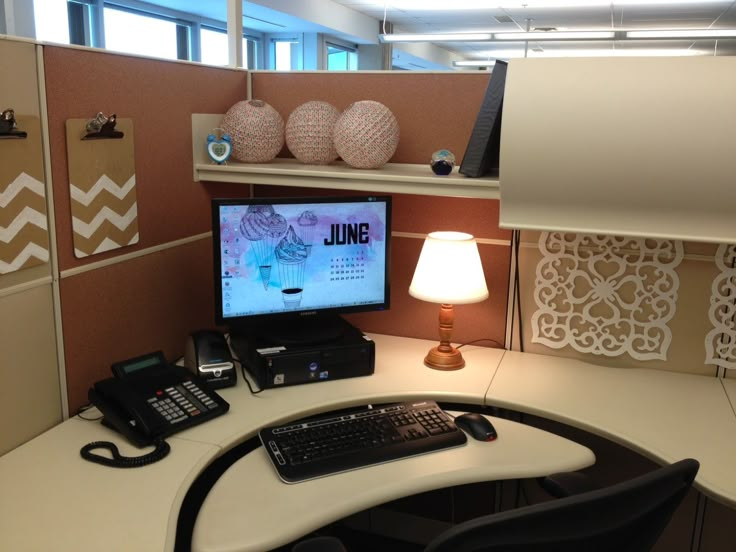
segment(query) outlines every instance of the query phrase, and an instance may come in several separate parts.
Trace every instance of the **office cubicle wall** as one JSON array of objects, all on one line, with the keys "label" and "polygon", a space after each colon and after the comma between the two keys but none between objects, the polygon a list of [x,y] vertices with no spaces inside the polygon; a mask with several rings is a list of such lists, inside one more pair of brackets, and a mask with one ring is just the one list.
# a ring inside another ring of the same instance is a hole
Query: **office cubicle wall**
[{"label": "office cubicle wall", "polygon": [[[223,113],[246,95],[246,72],[61,47],[45,47],[51,149],[58,234],[65,350],[71,411],[85,403],[88,385],[107,374],[110,362],[159,348],[171,359],[181,354],[187,332],[213,324],[209,199],[213,197],[249,196],[251,187],[239,184],[192,182],[191,113]],[[428,164],[433,151],[445,147],[461,158],[488,81],[488,75],[426,74],[408,78],[403,74],[287,74],[262,73],[253,77],[253,93],[272,104],[286,120],[292,109],[307,100],[329,100],[341,109],[356,100],[373,99],[384,102],[397,116],[403,136],[393,161]],[[492,293],[488,302],[458,307],[457,340],[488,338],[486,346],[504,342],[509,251],[507,231],[498,230],[498,201],[399,195],[395,196],[394,246],[392,258],[392,309],[388,312],[357,315],[350,319],[366,331],[436,339],[438,307],[408,297],[408,286],[424,235],[436,229],[455,229],[473,232],[481,241],[481,253]],[[132,120],[135,127],[136,184],[140,235],[138,244],[79,259],[74,256],[65,128],[66,119],[94,116],[99,110]],[[304,195],[305,189],[256,187],[257,195]],[[330,189],[315,193],[334,194]]]},{"label": "office cubicle wall", "polygon": [[3,398],[0,402],[0,455],[58,423],[62,417],[62,399],[54,320],[54,295],[52,287],[51,240],[47,209],[48,190],[44,159],[41,112],[42,97],[39,90],[39,72],[43,69],[37,61],[37,46],[29,42],[0,40],[0,73],[3,77],[0,111],[13,108],[18,131],[26,132],[27,137],[0,139],[0,272],[0,382]]},{"label": "office cubicle wall", "polygon": [[[161,349],[172,361],[181,355],[188,332],[213,325],[209,192],[202,184],[192,182],[191,112],[221,112],[246,95],[246,72],[134,57],[84,49],[45,46],[46,84],[59,256],[61,303],[70,409],[71,413],[87,402],[87,390],[94,381],[108,376],[111,362]],[[139,238],[136,244],[81,258],[75,258],[66,141],[66,119],[92,118],[99,112],[131,120],[135,130],[134,152]],[[248,195],[249,189],[242,187],[232,193]]]}]

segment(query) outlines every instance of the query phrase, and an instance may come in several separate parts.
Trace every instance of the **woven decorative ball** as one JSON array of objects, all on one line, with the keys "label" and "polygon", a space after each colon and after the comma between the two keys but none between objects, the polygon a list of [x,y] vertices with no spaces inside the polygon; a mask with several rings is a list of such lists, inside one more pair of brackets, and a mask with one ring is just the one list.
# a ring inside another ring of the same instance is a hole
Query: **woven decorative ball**
[{"label": "woven decorative ball", "polygon": [[328,164],[337,159],[338,155],[333,142],[333,131],[340,114],[339,110],[327,102],[319,101],[309,101],[299,106],[290,114],[286,124],[285,135],[286,145],[294,156],[303,163],[321,165]]},{"label": "woven decorative ball", "polygon": [[394,115],[385,105],[376,101],[365,100],[353,103],[342,113],[335,126],[334,137],[335,148],[340,156],[346,163],[355,168],[368,169],[380,168],[392,157],[398,145],[399,139],[399,125]]},{"label": "woven decorative ball", "polygon": [[249,100],[239,102],[232,106],[224,116],[220,126],[226,134],[230,135],[232,144],[232,156],[237,160],[248,163],[265,163],[273,160],[283,147],[284,141],[284,122],[282,117],[272,106],[261,100]]}]

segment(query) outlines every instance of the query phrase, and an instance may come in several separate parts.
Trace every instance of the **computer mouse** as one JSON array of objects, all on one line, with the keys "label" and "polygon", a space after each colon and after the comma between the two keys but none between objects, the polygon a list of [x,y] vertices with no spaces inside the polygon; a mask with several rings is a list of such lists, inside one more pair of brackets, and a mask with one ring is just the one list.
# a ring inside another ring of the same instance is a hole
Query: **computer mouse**
[{"label": "computer mouse", "polygon": [[491,422],[485,417],[477,413],[467,413],[457,416],[454,420],[455,424],[464,431],[469,434],[475,439],[481,441],[494,441],[497,437],[497,433]]}]

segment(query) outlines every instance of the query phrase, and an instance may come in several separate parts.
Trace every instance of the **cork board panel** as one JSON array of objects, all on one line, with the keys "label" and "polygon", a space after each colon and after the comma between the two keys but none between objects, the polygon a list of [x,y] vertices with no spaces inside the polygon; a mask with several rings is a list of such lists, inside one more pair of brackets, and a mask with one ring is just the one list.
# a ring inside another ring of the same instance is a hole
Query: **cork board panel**
[{"label": "cork board panel", "polygon": [[[373,100],[385,104],[396,117],[400,128],[400,140],[396,151],[390,161],[401,163],[430,163],[432,153],[440,149],[448,149],[455,154],[458,166],[462,159],[488,84],[490,73],[423,73],[386,71],[374,73],[301,73],[253,72],[252,77],[253,98],[264,100],[275,108],[286,121],[293,110],[307,101],[318,100],[330,103],[342,112],[352,101]],[[291,156],[286,148],[280,156]]]},{"label": "cork board panel", "polygon": [[69,408],[72,413],[87,402],[87,391],[93,382],[110,376],[110,365],[114,362],[159,350],[163,351],[167,359],[176,361],[183,353],[187,335],[194,330],[212,327],[214,323],[214,310],[211,239],[202,239],[184,245],[61,279],[60,285],[66,361]]},{"label": "cork board panel", "polygon": [[[91,50],[44,46],[44,52],[51,158],[60,271],[63,271],[139,249],[150,247],[210,231],[209,195],[205,187],[193,181],[191,127],[191,113],[223,113],[235,102],[246,97],[246,71],[135,57]],[[66,151],[66,119],[90,118],[99,111],[112,112],[135,121],[136,183],[140,240],[136,245],[79,259],[74,254],[68,163]]]},{"label": "cork board panel", "polygon": [[121,138],[84,139],[88,119],[70,119],[66,121],[70,196],[75,257],[81,258],[135,244],[139,242],[133,127],[133,120],[117,118],[115,130],[124,133]]}]

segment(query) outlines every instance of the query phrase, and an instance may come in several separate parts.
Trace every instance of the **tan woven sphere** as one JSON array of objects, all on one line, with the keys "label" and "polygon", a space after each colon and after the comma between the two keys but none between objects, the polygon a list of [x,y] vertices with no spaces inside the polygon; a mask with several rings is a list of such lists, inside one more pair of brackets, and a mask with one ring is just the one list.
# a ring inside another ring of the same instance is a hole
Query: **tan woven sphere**
[{"label": "tan woven sphere", "polygon": [[299,106],[290,114],[286,124],[285,135],[286,145],[294,156],[303,163],[321,165],[328,164],[337,159],[338,154],[333,141],[333,131],[340,114],[339,110],[331,104],[321,101],[309,101]]},{"label": "tan woven sphere", "polygon": [[232,106],[224,116],[220,126],[224,132],[230,135],[233,149],[232,156],[237,160],[248,163],[264,163],[272,161],[281,150],[284,144],[284,122],[282,117],[272,106],[261,100],[249,100],[239,102]]},{"label": "tan woven sphere", "polygon": [[335,126],[334,137],[335,148],[340,156],[346,163],[355,168],[370,169],[379,168],[385,164],[394,154],[399,142],[399,126],[394,114],[384,105],[378,101],[365,100],[353,103],[342,113]]}]

